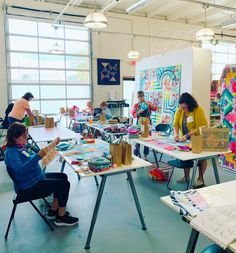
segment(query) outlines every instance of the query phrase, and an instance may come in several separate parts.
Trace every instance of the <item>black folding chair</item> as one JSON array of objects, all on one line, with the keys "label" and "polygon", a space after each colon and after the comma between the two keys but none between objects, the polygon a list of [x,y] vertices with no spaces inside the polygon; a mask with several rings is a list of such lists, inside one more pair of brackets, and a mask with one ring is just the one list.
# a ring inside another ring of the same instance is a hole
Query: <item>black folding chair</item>
[{"label": "black folding chair", "polygon": [[[51,194],[43,194],[36,196],[36,195],[32,197],[28,196],[22,191],[19,192],[21,193],[16,194],[13,199],[13,207],[10,218],[7,228],[5,236],[5,239],[7,239],[10,227],[16,211],[17,205],[22,203],[29,202],[36,211],[44,221],[49,227],[53,232],[54,230],[54,229],[50,223],[36,206],[33,202],[33,200],[43,199],[46,204],[50,207],[50,206],[46,199],[44,199],[50,195]],[[13,174],[9,168],[7,168],[7,170],[8,174],[14,183],[16,183],[15,179]]]},{"label": "black folding chair", "polygon": [[0,147],[0,162],[3,161],[4,161],[5,154],[4,150]]}]

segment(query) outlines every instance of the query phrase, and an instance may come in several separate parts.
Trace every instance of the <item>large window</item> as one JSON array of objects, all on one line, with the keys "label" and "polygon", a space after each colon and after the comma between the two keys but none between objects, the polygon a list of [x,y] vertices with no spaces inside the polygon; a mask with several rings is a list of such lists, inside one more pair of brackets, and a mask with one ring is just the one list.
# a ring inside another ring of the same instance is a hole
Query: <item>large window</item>
[{"label": "large window", "polygon": [[[69,107],[76,105],[81,108],[85,107],[86,101],[91,98],[91,66],[90,37],[89,30],[83,27],[68,25],[61,25],[55,30],[50,23],[34,20],[29,20],[14,18],[9,16],[7,20],[7,50],[9,97],[9,101],[14,101],[22,96],[26,92],[32,92],[35,98],[31,103],[31,108],[40,110],[41,113],[58,113],[60,107]],[[58,55],[50,53],[50,50],[56,41],[63,50],[63,54]]]},{"label": "large window", "polygon": [[203,42],[202,45],[203,48],[207,48],[212,50],[212,80],[219,80],[222,73],[222,71],[226,64],[232,64],[236,62],[236,44],[226,43],[220,42],[219,44],[215,45],[209,42]]}]

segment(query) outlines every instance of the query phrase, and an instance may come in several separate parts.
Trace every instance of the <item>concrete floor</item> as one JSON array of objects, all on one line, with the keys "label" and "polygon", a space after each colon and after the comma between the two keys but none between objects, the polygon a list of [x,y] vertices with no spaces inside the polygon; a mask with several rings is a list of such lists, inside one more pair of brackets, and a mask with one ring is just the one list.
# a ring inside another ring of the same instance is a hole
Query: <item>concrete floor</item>
[{"label": "concrete floor", "polygon": [[[72,228],[55,228],[55,232],[51,232],[32,207],[28,204],[21,204],[17,209],[14,221],[11,227],[7,241],[4,240],[4,234],[9,218],[12,206],[12,198],[13,194],[11,181],[6,173],[4,163],[0,162],[0,169],[0,253],[50,253],[54,252],[61,253],[89,252],[100,253],[128,253],[132,252],[139,253],[184,253],[190,233],[190,226],[182,221],[180,216],[160,202],[160,197],[169,194],[166,185],[151,181],[148,176],[148,169],[139,169],[133,175],[136,187],[147,227],[147,232],[141,229],[140,222],[134,204],[128,182],[125,175],[119,175],[108,178],[100,210],[91,243],[91,249],[86,251],[84,247],[96,198],[98,188],[96,186],[93,178],[89,178],[78,181],[76,175],[68,165],[64,171],[68,174],[71,184],[71,188],[68,209],[72,214],[79,217],[80,221],[79,225]],[[205,238],[200,236],[197,246],[196,253],[200,252],[205,247],[212,243]],[[236,179],[236,175],[220,170],[220,176],[222,182]],[[206,174],[206,184],[210,185],[215,183],[211,164]],[[59,171],[60,165],[60,161],[54,161],[51,165],[49,171]],[[181,175],[177,171],[175,179]],[[152,153],[149,160],[153,160]]]}]

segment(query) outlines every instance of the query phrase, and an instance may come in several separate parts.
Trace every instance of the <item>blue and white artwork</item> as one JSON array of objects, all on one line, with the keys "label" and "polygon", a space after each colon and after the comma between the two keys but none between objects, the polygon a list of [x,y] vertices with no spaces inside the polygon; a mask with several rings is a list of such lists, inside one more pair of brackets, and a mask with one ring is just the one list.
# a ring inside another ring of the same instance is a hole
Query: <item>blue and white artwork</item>
[{"label": "blue and white artwork", "polygon": [[104,59],[98,58],[97,61],[97,67],[98,81],[98,85],[120,85],[120,60],[116,59]]}]

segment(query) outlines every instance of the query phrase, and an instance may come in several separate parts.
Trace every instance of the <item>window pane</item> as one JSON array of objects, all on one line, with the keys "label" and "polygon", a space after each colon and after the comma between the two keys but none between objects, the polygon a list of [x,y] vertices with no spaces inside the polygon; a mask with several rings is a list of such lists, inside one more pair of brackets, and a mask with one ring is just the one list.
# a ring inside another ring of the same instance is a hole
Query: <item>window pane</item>
[{"label": "window pane", "polygon": [[90,98],[90,87],[88,86],[68,86],[67,89],[67,97],[70,98]]},{"label": "window pane", "polygon": [[14,99],[19,99],[27,92],[31,92],[33,94],[34,98],[38,99],[39,97],[39,86],[37,85],[13,85],[11,86],[12,90],[12,94],[11,98]]},{"label": "window pane", "polygon": [[21,53],[10,53],[10,63],[12,67],[32,67],[37,68],[38,66],[38,56],[37,54]]},{"label": "window pane", "polygon": [[66,76],[67,74],[67,82],[70,83],[74,83],[89,84],[90,80],[89,79],[89,72],[83,71],[84,72],[80,71],[67,71]]},{"label": "window pane", "polygon": [[31,110],[39,110],[40,112],[40,102],[38,101],[32,100],[34,101],[30,101],[30,106]]},{"label": "window pane", "polygon": [[66,53],[69,54],[74,54],[89,55],[89,43],[87,42],[81,42],[77,41],[79,42],[71,41],[66,41]]},{"label": "window pane", "polygon": [[[39,51],[42,52],[49,53],[50,50],[55,43],[56,41],[53,39],[41,39],[40,37],[39,42]],[[57,40],[57,42],[64,51],[64,42],[61,40]]]},{"label": "window pane", "polygon": [[37,23],[36,21],[32,21],[17,19],[9,19],[9,33],[25,34],[32,35],[37,35]]},{"label": "window pane", "polygon": [[89,34],[88,29],[84,28],[85,29],[81,28],[79,29],[75,27],[75,28],[70,27],[68,28],[69,27],[65,28],[65,38],[68,39],[83,40],[88,41],[89,39]]},{"label": "window pane", "polygon": [[28,51],[37,51],[37,38],[30,38],[15,36],[9,36],[10,50]]},{"label": "window pane", "polygon": [[32,83],[39,82],[38,73],[38,71],[37,70],[23,69],[11,69],[11,82],[14,83]]},{"label": "window pane", "polygon": [[86,108],[86,106],[87,100],[68,100],[67,103],[68,108],[70,108],[74,106],[75,105],[79,107],[80,111]]},{"label": "window pane", "polygon": [[42,85],[41,88],[41,98],[44,99],[62,98],[65,98],[66,97],[65,90],[65,86],[50,86]]},{"label": "window pane", "polygon": [[40,67],[43,68],[65,68],[64,61],[64,56],[60,55],[46,54],[44,55],[39,55],[40,63]]},{"label": "window pane", "polygon": [[64,83],[65,81],[65,71],[55,70],[40,70],[40,79],[41,83]]},{"label": "window pane", "polygon": [[223,63],[228,61],[228,54],[219,53],[215,55],[215,57],[214,62],[217,63]]},{"label": "window pane", "polygon": [[41,104],[41,113],[59,113],[60,107],[66,107],[66,103],[63,99],[62,101],[58,100],[60,101],[42,101]]},{"label": "window pane", "polygon": [[83,57],[77,56],[79,57],[73,56],[67,56],[66,59],[66,67],[70,69],[83,69],[88,70],[89,68],[89,58],[87,57]]},{"label": "window pane", "polygon": [[62,26],[58,26],[56,30],[54,28],[51,23],[43,23],[39,22],[38,25],[39,32],[39,36],[51,37],[56,38],[63,38],[64,36],[64,27]]}]

